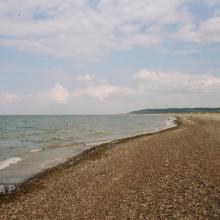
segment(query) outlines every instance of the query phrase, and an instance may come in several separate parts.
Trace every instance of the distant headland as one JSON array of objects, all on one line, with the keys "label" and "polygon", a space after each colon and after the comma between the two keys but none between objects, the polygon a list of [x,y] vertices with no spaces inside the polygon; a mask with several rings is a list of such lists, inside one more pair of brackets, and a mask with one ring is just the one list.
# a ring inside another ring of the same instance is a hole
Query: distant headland
[{"label": "distant headland", "polygon": [[133,111],[128,114],[155,114],[172,113],[214,113],[219,112],[220,114],[220,108],[165,108],[163,109],[146,109],[134,111]]}]

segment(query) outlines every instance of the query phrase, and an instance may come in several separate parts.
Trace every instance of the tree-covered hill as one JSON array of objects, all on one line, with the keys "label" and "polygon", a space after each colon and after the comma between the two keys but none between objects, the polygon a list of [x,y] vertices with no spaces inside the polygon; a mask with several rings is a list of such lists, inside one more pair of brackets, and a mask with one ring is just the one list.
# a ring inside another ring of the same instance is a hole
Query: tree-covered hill
[{"label": "tree-covered hill", "polygon": [[130,112],[129,114],[154,114],[171,113],[210,113],[219,112],[220,114],[220,108],[166,108],[164,109],[146,109],[135,111]]}]

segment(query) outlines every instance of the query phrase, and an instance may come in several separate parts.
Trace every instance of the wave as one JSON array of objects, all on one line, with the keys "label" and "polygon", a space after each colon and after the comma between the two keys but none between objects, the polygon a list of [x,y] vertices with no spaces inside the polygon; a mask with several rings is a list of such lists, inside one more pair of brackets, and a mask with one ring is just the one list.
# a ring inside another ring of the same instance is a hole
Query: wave
[{"label": "wave", "polygon": [[166,124],[168,128],[173,127],[177,126],[176,125],[175,120],[176,122],[176,118],[174,117],[170,117],[166,122]]},{"label": "wave", "polygon": [[21,161],[22,159],[19,157],[13,157],[6,159],[2,161],[0,161],[0,170],[2,170],[10,166],[11,164],[15,164]]},{"label": "wave", "polygon": [[40,149],[33,149],[29,151],[31,153],[35,153],[40,152],[44,149],[42,148],[38,148]]},{"label": "wave", "polygon": [[109,143],[113,140],[110,139],[108,140],[104,140],[106,141],[102,140],[88,143],[85,144],[85,146],[90,147],[97,146],[105,143]]}]

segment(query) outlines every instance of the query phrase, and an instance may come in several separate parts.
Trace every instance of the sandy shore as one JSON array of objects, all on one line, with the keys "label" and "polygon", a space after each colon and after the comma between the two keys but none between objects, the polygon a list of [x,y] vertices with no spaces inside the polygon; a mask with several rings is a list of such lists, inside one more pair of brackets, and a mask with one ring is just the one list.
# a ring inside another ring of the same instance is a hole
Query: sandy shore
[{"label": "sandy shore", "polygon": [[197,114],[195,115],[179,115],[181,123],[178,128],[152,135],[143,136],[128,140],[123,142],[97,148],[94,152],[82,157],[79,161],[58,167],[51,171],[46,173],[30,182],[25,184],[21,191],[9,197],[0,198],[0,219],[116,219],[219,219],[220,215],[220,114]]}]

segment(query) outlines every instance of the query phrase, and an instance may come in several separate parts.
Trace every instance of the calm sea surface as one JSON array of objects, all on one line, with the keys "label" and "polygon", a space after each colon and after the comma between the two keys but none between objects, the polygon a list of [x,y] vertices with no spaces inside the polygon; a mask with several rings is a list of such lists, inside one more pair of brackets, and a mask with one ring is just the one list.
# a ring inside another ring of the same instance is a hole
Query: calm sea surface
[{"label": "calm sea surface", "polygon": [[45,169],[56,165],[72,157],[93,146],[118,139],[145,133],[158,131],[170,127],[174,126],[173,117],[166,115],[133,115],[126,114],[122,115],[108,115],[86,116],[0,116],[0,183],[19,183]]}]

